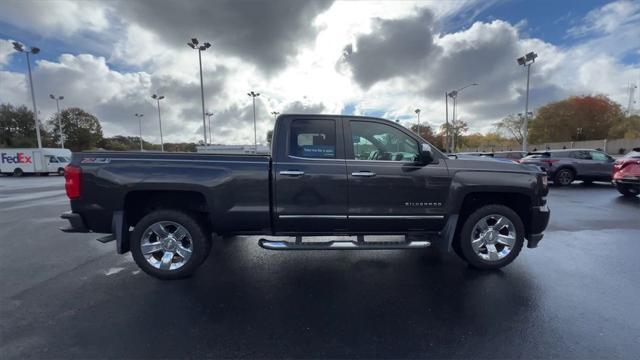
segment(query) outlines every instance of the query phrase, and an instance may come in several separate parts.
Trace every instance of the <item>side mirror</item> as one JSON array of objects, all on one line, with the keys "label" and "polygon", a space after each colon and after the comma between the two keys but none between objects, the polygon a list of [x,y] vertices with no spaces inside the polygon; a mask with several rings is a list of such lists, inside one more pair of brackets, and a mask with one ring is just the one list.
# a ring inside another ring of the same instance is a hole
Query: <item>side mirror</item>
[{"label": "side mirror", "polygon": [[419,160],[421,163],[426,165],[434,162],[431,147],[427,144],[422,143],[420,149],[420,156]]}]

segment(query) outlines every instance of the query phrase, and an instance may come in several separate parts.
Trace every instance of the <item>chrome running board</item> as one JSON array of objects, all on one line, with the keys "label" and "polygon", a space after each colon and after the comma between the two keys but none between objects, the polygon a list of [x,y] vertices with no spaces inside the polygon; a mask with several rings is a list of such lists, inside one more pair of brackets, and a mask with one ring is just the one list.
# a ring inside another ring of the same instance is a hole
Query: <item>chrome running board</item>
[{"label": "chrome running board", "polygon": [[339,241],[313,242],[307,242],[297,241],[295,242],[260,239],[258,243],[260,247],[269,250],[381,250],[426,248],[432,244],[428,241],[421,240],[411,241],[390,241],[386,242],[378,241],[373,242],[341,240]]}]

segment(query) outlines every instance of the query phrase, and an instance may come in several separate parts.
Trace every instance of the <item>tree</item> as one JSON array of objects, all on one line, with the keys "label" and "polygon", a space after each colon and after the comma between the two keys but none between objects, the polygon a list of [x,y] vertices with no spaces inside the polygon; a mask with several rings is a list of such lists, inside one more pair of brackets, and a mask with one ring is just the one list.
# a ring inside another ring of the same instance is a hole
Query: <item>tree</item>
[{"label": "tree", "polygon": [[425,123],[421,123],[418,132],[418,125],[417,123],[410,126],[410,130],[417,134],[421,137],[426,140],[431,144],[439,148],[442,148],[442,140],[439,136],[434,133],[433,128],[429,124]]},{"label": "tree", "polygon": [[495,123],[494,125],[498,131],[503,131],[510,135],[511,138],[515,140],[518,144],[522,144],[524,136],[523,132],[524,120],[523,116],[518,116],[511,114],[506,117]]},{"label": "tree", "polygon": [[[460,120],[456,120],[455,123],[451,122],[448,124],[449,128],[449,135],[453,141],[454,147],[459,148],[460,146],[459,141],[461,140],[463,135],[468,131],[468,124],[464,121]],[[446,136],[447,130],[447,124],[443,123],[440,128],[440,131],[439,135]],[[452,151],[456,151],[453,148]]]},{"label": "tree", "polygon": [[[95,116],[79,108],[67,108],[60,112],[63,133],[65,138],[65,147],[74,151],[79,151],[96,148],[102,143],[103,137],[102,129],[99,121]],[[59,123],[55,115],[48,121],[49,125],[53,130],[53,138],[58,144],[60,134],[59,127]]]},{"label": "tree", "polygon": [[529,124],[529,143],[541,143],[565,141],[594,140],[607,138],[610,128],[615,124],[623,120],[623,113],[620,105],[603,95],[596,96],[577,96],[543,106],[538,110],[538,114]]},{"label": "tree", "polygon": [[[0,104],[0,146],[5,147],[37,147],[36,133],[35,128],[35,121],[33,116],[33,112],[23,105],[17,107],[11,104]],[[49,146],[49,141],[48,134],[41,123],[40,131],[44,146]]]},{"label": "tree", "polygon": [[636,139],[640,138],[640,115],[634,115],[615,123],[610,129],[608,134],[608,138],[613,139],[618,139],[622,138],[629,139]]}]

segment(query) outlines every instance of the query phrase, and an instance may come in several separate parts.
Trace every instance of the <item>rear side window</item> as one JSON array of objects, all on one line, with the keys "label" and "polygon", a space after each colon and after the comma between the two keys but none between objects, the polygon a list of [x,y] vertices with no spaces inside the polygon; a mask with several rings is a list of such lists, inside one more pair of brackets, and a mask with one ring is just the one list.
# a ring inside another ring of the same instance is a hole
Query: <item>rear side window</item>
[{"label": "rear side window", "polygon": [[592,158],[589,152],[587,151],[574,151],[572,155],[573,158],[584,160],[591,160]]},{"label": "rear side window", "polygon": [[315,158],[336,158],[336,125],[334,120],[326,119],[311,120],[301,119],[299,120],[293,120],[290,127],[289,154],[296,157]]}]

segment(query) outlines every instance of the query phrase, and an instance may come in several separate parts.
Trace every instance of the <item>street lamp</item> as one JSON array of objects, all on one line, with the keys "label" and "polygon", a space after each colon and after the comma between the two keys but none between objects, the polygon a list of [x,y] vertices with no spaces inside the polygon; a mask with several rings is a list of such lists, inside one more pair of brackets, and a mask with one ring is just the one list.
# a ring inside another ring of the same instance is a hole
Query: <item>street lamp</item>
[{"label": "street lamp", "polygon": [[30,62],[30,58],[29,54],[36,54],[40,52],[40,49],[36,47],[31,47],[27,50],[23,44],[14,41],[13,44],[14,48],[16,51],[25,53],[27,60],[31,94],[32,98],[33,110],[35,125],[36,129],[37,141],[38,148],[42,148],[42,144],[41,139],[39,122],[37,114],[36,102],[35,97]]},{"label": "street lamp", "polygon": [[201,89],[202,111],[203,127],[204,143],[206,146],[207,140],[206,128],[205,117],[205,105],[204,100],[203,79],[201,53],[210,47],[212,47],[210,43],[206,42],[203,44],[201,46],[196,38],[192,38],[190,43],[186,44],[193,49],[198,51],[199,63],[200,75]]},{"label": "street lamp", "polygon": [[154,93],[151,97],[156,100],[157,100],[158,116],[159,122],[160,135],[161,145],[161,151],[164,152],[163,139],[162,130],[161,119],[160,104],[160,100],[161,100],[165,98],[164,96],[159,96],[155,94]]},{"label": "street lamp", "polygon": [[530,70],[531,66],[535,61],[538,55],[534,52],[530,52],[525,55],[517,59],[518,65],[526,66],[527,70],[526,92],[525,109],[523,139],[523,151],[526,152],[527,150],[528,124],[528,114],[529,94],[530,74]]},{"label": "street lamp", "polygon": [[[215,115],[212,113],[214,112],[206,112],[206,114],[204,114],[208,117],[209,133],[209,144],[211,145],[213,144],[211,132],[211,116]],[[206,141],[205,144],[206,146]]]},{"label": "street lamp", "polygon": [[255,98],[261,95],[259,94],[261,93],[256,93],[252,91],[246,94],[251,97],[252,97],[253,103],[253,110],[254,130],[254,150],[256,154],[257,152],[257,134],[256,121],[256,117]]},{"label": "street lamp", "polygon": [[272,111],[271,113],[274,117],[274,122],[277,118],[277,117],[280,113],[276,111]]},{"label": "street lamp", "polygon": [[140,146],[140,150],[142,153],[143,149],[143,143],[142,134],[141,121],[144,114],[140,113],[135,113],[134,115],[137,119],[138,117],[139,125],[139,130]]},{"label": "street lamp", "polygon": [[64,99],[64,96],[59,96],[57,97],[52,94],[50,94],[50,98],[56,101],[57,111],[57,115],[59,124],[60,142],[61,148],[64,148],[64,144],[62,127],[61,116],[60,112],[59,101]]},{"label": "street lamp", "polygon": [[[445,95],[453,99],[453,112],[452,116],[451,127],[455,129],[456,116],[457,104],[457,97],[460,92],[469,87],[479,85],[476,83],[472,83],[455,90],[445,93]],[[448,110],[448,101],[446,101],[446,133],[445,137],[446,137],[445,141],[446,143],[445,147],[448,147],[451,143],[451,151],[455,151],[455,132],[451,137],[449,133]]]},{"label": "street lamp", "polygon": [[417,131],[419,137],[420,135],[420,114],[421,110],[419,109],[415,109],[414,112],[416,113],[417,117],[417,124],[418,122]]}]

